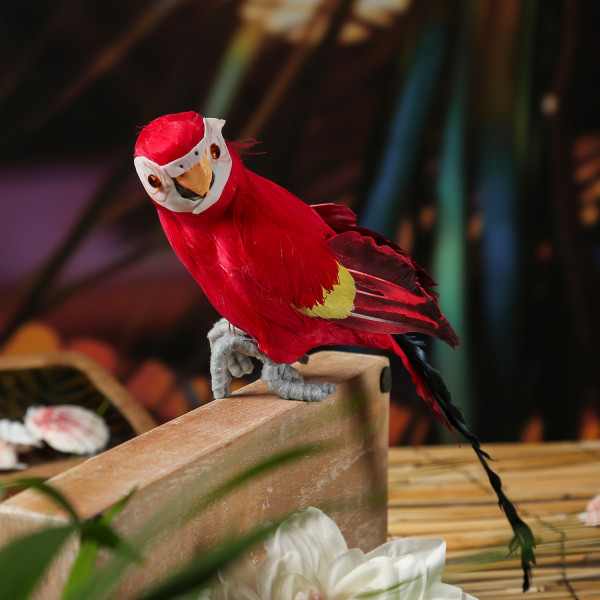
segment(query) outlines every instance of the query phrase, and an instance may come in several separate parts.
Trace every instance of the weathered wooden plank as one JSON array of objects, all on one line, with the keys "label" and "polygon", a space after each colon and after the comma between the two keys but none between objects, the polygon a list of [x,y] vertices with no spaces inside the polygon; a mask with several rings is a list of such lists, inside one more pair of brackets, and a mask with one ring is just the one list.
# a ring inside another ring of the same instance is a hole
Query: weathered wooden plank
[{"label": "weathered wooden plank", "polygon": [[[323,351],[311,357],[309,365],[299,367],[307,377],[337,383],[337,392],[321,404],[281,400],[268,391],[261,381],[250,385],[228,398],[211,403],[110,450],[49,481],[69,498],[83,519],[104,512],[136,486],[132,500],[114,522],[123,535],[130,535],[151,519],[163,519],[164,536],[152,548],[145,567],[130,574],[120,593],[125,597],[181,564],[186,558],[221,541],[225,536],[241,532],[262,523],[311,506],[327,505],[340,500],[342,504],[329,512],[343,530],[349,544],[368,550],[387,540],[387,515],[385,503],[374,499],[375,492],[385,492],[387,481],[388,394],[380,390],[380,375],[388,360],[378,356]],[[261,476],[233,492],[178,530],[176,535],[169,535],[184,513],[193,509],[200,499],[234,477],[287,449],[315,443],[331,444],[332,448]],[[48,518],[65,519],[47,499],[30,489],[0,504],[0,529],[3,540],[36,528]],[[66,552],[45,584],[43,600],[56,599],[74,553]],[[343,505],[349,499],[356,506]]]}]

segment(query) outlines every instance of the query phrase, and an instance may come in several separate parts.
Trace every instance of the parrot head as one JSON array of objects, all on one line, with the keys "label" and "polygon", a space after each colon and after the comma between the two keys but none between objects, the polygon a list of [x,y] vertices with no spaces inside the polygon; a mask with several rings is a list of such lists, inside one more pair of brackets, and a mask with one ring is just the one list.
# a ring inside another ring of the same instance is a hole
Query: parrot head
[{"label": "parrot head", "polygon": [[219,200],[231,173],[232,158],[221,132],[225,120],[204,117],[192,111],[182,113],[165,115],[149,123],[139,134],[134,153],[134,165],[143,185],[152,200],[173,212],[190,212],[196,214],[203,212]]}]

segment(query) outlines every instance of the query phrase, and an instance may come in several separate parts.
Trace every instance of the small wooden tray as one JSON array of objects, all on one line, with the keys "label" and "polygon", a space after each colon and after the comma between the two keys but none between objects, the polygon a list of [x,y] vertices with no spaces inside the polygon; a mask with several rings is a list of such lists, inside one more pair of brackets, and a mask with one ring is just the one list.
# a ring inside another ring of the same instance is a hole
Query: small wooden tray
[{"label": "small wooden tray", "polygon": [[[78,353],[65,351],[4,357],[0,358],[0,418],[22,420],[28,407],[34,405],[76,404],[101,414],[111,432],[108,448],[114,447],[155,427],[156,423],[143,407],[139,404],[119,382],[93,361]],[[25,470],[0,472],[0,484],[9,481],[16,476],[50,478],[89,458],[87,457],[71,458],[48,447],[35,449],[23,456],[23,460],[30,466]]]}]

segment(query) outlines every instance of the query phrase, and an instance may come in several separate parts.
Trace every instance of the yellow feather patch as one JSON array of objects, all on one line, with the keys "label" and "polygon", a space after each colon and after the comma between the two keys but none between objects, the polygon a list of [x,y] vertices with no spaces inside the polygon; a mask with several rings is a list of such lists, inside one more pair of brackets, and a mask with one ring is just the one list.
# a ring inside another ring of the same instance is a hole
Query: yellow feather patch
[{"label": "yellow feather patch", "polygon": [[299,311],[307,316],[327,318],[328,319],[342,319],[348,317],[354,307],[354,300],[356,293],[356,289],[354,279],[347,269],[338,263],[338,277],[339,283],[333,285],[333,289],[330,292],[323,288],[323,301],[310,308],[302,307],[294,307]]}]

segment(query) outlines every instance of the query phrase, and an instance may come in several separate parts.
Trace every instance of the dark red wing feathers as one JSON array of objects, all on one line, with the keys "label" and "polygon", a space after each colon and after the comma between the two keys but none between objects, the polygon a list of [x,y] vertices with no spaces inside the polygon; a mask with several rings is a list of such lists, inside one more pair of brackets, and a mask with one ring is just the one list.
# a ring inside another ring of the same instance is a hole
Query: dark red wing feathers
[{"label": "dark red wing feathers", "polygon": [[349,327],[377,333],[399,334],[409,332],[419,332],[437,337],[454,347],[459,343],[458,337],[440,311],[436,297],[429,288],[436,284],[427,273],[405,252],[391,241],[369,230],[356,225],[356,217],[350,209],[338,205],[326,204],[312,207],[336,233],[327,242],[339,262],[347,268],[354,278],[357,290],[352,315],[343,321]]},{"label": "dark red wing feathers", "polygon": [[385,246],[391,248],[398,256],[403,256],[410,265],[412,265],[420,285],[424,287],[430,295],[437,299],[438,295],[432,288],[437,285],[434,280],[430,277],[426,270],[416,263],[408,253],[392,241],[376,232],[357,225],[357,216],[352,210],[345,206],[331,203],[317,205],[312,205],[312,207],[335,232],[339,234],[348,231],[355,231],[367,238],[371,238],[377,246]]}]

